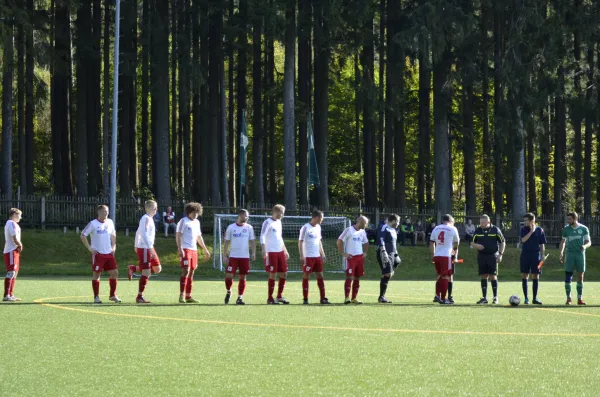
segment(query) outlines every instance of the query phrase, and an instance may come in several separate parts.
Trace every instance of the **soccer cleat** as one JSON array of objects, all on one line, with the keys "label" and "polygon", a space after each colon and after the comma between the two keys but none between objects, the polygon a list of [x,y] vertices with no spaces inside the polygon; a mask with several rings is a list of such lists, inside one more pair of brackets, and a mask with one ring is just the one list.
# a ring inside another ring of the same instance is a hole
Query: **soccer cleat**
[{"label": "soccer cleat", "polygon": [[537,299],[535,299],[531,302],[535,305],[541,305],[543,304],[541,300],[540,302],[540,300],[536,298]]},{"label": "soccer cleat", "polygon": [[437,295],[436,295],[433,300],[433,303],[442,303],[442,302],[441,298]]},{"label": "soccer cleat", "polygon": [[453,304],[455,303],[452,296],[449,296],[447,300],[449,302],[452,304]]},{"label": "soccer cleat", "polygon": [[128,280],[131,281],[134,273],[135,271],[135,265],[128,265]]},{"label": "soccer cleat", "polygon": [[117,303],[121,303],[121,301],[118,296],[115,295],[110,297],[109,296],[109,300],[114,302]]},{"label": "soccer cleat", "polygon": [[363,303],[363,302],[358,300],[358,299],[355,298],[351,300],[351,303],[357,305],[362,305]]},{"label": "soccer cleat", "polygon": [[138,296],[136,299],[136,303],[139,304],[149,304],[152,302],[148,300],[147,300],[142,296]]},{"label": "soccer cleat", "polygon": [[346,297],[344,303],[344,304],[348,304],[352,303],[352,300],[348,297]]},{"label": "soccer cleat", "polygon": [[484,297],[480,299],[480,300],[476,303],[480,305],[483,304],[488,304],[488,302],[487,298]]},{"label": "soccer cleat", "polygon": [[392,302],[388,300],[385,296],[381,296],[378,298],[378,302],[384,304],[391,304]]},{"label": "soccer cleat", "polygon": [[185,300],[186,303],[198,303],[200,302],[191,297],[187,298]]},{"label": "soccer cleat", "polygon": [[498,304],[498,297],[494,297],[492,303],[493,304]]},{"label": "soccer cleat", "polygon": [[94,304],[102,304],[102,302],[99,297],[100,296],[95,296],[94,299]]},{"label": "soccer cleat", "polygon": [[308,305],[309,303],[308,299],[303,299],[303,303],[304,305]]},{"label": "soccer cleat", "polygon": [[523,303],[526,305],[528,305],[530,302],[528,298],[525,298]]},{"label": "soccer cleat", "polygon": [[290,302],[285,299],[286,298],[282,297],[276,299],[278,303],[280,303],[286,305],[290,303]]},{"label": "soccer cleat", "polygon": [[272,299],[274,298],[270,298],[267,300],[267,304],[273,305],[277,305],[279,304],[278,300]]},{"label": "soccer cleat", "polygon": [[20,302],[18,301],[21,301],[21,298],[16,297],[13,295],[10,296],[14,299],[14,301]]},{"label": "soccer cleat", "polygon": [[3,301],[11,302],[15,302],[16,300],[16,298],[12,296],[5,296],[3,299]]},{"label": "soccer cleat", "polygon": [[181,295],[179,298],[179,303],[186,303],[184,296]]},{"label": "soccer cleat", "polygon": [[228,290],[224,299],[224,303],[226,304],[230,304],[229,303],[231,296],[231,292],[229,291]]},{"label": "soccer cleat", "polygon": [[449,299],[446,299],[444,302],[445,305],[453,305],[454,303],[454,301]]},{"label": "soccer cleat", "polygon": [[245,303],[241,297],[238,297],[235,304],[238,305],[245,305]]},{"label": "soccer cleat", "polygon": [[588,304],[584,302],[583,299],[579,298],[577,304],[580,305],[586,305]]},{"label": "soccer cleat", "polygon": [[567,298],[566,305],[572,305],[572,300],[569,296],[569,298]]},{"label": "soccer cleat", "polygon": [[324,298],[320,300],[320,304],[326,304],[324,305],[331,304],[327,298],[326,298]]}]

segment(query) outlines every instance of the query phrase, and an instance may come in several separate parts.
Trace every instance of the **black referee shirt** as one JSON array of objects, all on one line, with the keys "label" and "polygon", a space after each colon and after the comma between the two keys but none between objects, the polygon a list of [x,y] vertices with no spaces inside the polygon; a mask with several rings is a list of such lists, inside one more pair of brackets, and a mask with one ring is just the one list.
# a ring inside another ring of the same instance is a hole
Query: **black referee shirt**
[{"label": "black referee shirt", "polygon": [[491,225],[490,228],[485,229],[480,227],[476,228],[473,239],[473,243],[483,245],[484,249],[478,253],[485,254],[494,254],[498,252],[499,245],[505,241],[504,237],[501,231],[497,226]]}]

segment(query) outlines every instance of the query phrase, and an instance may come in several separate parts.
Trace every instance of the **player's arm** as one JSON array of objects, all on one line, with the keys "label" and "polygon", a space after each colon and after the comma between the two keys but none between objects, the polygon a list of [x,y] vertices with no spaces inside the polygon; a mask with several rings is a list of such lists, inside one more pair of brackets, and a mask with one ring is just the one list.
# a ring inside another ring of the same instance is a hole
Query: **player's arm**
[{"label": "player's arm", "polygon": [[151,225],[152,224],[149,223],[154,221],[148,217],[146,219],[145,229],[143,235],[142,233],[142,237],[146,246],[149,247],[150,257],[153,258],[154,254],[153,246],[150,242],[149,230]]},{"label": "player's arm", "polygon": [[584,243],[582,246],[582,250],[585,250],[591,247],[591,240],[589,234],[588,235],[583,238],[585,238]]},{"label": "player's arm", "polygon": [[352,255],[346,253],[344,249],[344,241],[348,229],[346,229],[339,237],[336,243],[337,248],[340,255],[345,258],[352,258]]},{"label": "player's arm", "polygon": [[22,251],[23,247],[22,243],[18,237],[14,227],[14,224],[11,224],[10,230],[10,234],[12,238],[12,240],[17,247],[18,252]]},{"label": "player's arm", "polygon": [[480,244],[477,243],[478,238],[477,229],[470,244],[470,246],[480,251],[484,249],[484,246]]},{"label": "player's arm", "polygon": [[266,236],[268,228],[268,220],[265,220],[263,223],[260,236],[261,250],[262,255],[263,259],[266,259],[267,257],[266,240]]},{"label": "player's arm", "polygon": [[326,261],[326,257],[323,246],[322,241],[321,239],[319,242],[319,249],[322,261],[324,262]]},{"label": "player's arm", "polygon": [[[380,230],[378,234],[380,235],[378,243],[379,253],[380,251],[380,257],[383,263],[387,263],[391,261],[386,250],[385,241],[386,236],[390,233],[387,229],[384,231]],[[383,225],[382,228],[383,230]]]},{"label": "player's arm", "polygon": [[499,255],[497,258],[498,263],[502,261],[503,256],[506,246],[506,242],[504,237],[501,231],[498,228],[497,237],[498,241],[499,239]]},{"label": "player's arm", "polygon": [[177,224],[176,233],[176,243],[178,251],[180,257],[184,257],[185,256],[182,248],[182,236],[184,227],[184,223],[183,219]]},{"label": "player's arm", "polygon": [[223,255],[222,253],[223,258],[223,262],[228,263],[229,255],[229,240],[225,239],[224,238],[223,251]]},{"label": "player's arm", "polygon": [[303,247],[305,231],[305,226],[303,226],[300,231],[299,235],[298,246],[300,262],[302,265],[304,262],[304,256]]},{"label": "player's arm", "polygon": [[111,239],[111,247],[113,254],[115,253],[116,249],[116,232],[113,231],[113,232],[110,237]]},{"label": "player's arm", "polygon": [[429,249],[432,261],[435,255],[436,246],[436,242],[432,240],[430,242]]},{"label": "player's arm", "polygon": [[253,262],[256,258],[256,247],[257,249],[256,239],[252,239],[251,242],[251,259]]},{"label": "player's arm", "polygon": [[560,251],[559,258],[559,259],[562,264],[564,257],[564,251],[566,244],[566,239],[563,234],[559,248],[559,253]]},{"label": "player's arm", "polygon": [[89,252],[94,256],[97,252],[93,249],[91,247],[87,237],[91,231],[92,228],[91,223],[86,226],[81,233],[80,237],[84,245]]},{"label": "player's arm", "polygon": [[365,257],[366,258],[368,252],[369,246],[369,242],[365,231],[364,233],[364,229],[362,234],[363,236],[363,254]]},{"label": "player's arm", "polygon": [[210,258],[210,253],[205,244],[202,234],[201,234],[197,236],[197,242],[204,251],[206,259]]},{"label": "player's arm", "polygon": [[526,243],[533,234],[535,232],[536,228],[535,223],[530,229],[530,231],[526,234],[523,233],[523,228],[522,230],[521,237],[521,241],[522,243]]}]

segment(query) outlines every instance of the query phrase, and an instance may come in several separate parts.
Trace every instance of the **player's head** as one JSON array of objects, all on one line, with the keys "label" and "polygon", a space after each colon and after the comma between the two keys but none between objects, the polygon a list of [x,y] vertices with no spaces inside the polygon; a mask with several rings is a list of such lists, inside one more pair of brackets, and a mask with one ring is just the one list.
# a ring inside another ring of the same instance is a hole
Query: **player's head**
[{"label": "player's head", "polygon": [[571,225],[575,224],[578,220],[579,215],[575,212],[569,212],[567,215],[567,222],[570,226]]},{"label": "player's head", "polygon": [[169,207],[168,206],[166,210],[168,213],[172,212],[172,207],[170,206]]},{"label": "player's head", "polygon": [[324,219],[324,215],[323,211],[317,210],[319,209],[314,209],[312,213],[312,216],[311,223],[316,224],[322,224],[322,223]]},{"label": "player's head", "polygon": [[152,215],[156,214],[157,208],[157,202],[153,200],[149,200],[145,202],[145,208],[146,212],[148,215]]},{"label": "player's head", "polygon": [[99,220],[103,221],[107,218],[109,214],[109,210],[108,206],[104,205],[99,205],[96,210],[97,210],[97,216]]},{"label": "player's head", "polygon": [[390,214],[387,219],[387,223],[390,227],[395,228],[397,228],[399,221],[400,217],[396,214]]},{"label": "player's head", "polygon": [[484,214],[480,216],[480,227],[485,228],[486,228],[490,227],[491,223],[490,217],[486,214]]},{"label": "player's head", "polygon": [[8,219],[13,221],[15,222],[19,222],[21,219],[22,215],[22,211],[16,208],[11,208],[8,213]]},{"label": "player's head", "polygon": [[285,208],[283,205],[279,204],[278,204],[274,206],[272,210],[272,215],[274,219],[282,219],[285,213]]},{"label": "player's head", "polygon": [[203,211],[203,207],[201,203],[191,202],[186,204],[184,210],[186,214],[187,217],[193,220],[200,216],[202,216]]},{"label": "player's head", "polygon": [[405,223],[410,224],[411,224],[411,219],[410,218],[406,218],[405,221]]},{"label": "player's head", "polygon": [[249,213],[248,210],[244,209],[239,209],[238,212],[238,218],[237,222],[240,224],[244,224],[248,221],[249,217]]},{"label": "player's head", "polygon": [[525,226],[530,226],[535,223],[535,215],[532,213],[528,213],[523,216]]},{"label": "player's head", "polygon": [[467,221],[470,226],[472,223],[472,219],[468,219],[468,221]]},{"label": "player's head", "polygon": [[365,229],[368,224],[369,221],[367,217],[360,215],[362,216],[357,217],[356,220],[356,227],[359,229]]},{"label": "player's head", "polygon": [[442,223],[450,225],[454,225],[454,218],[449,214],[444,214],[442,218]]}]

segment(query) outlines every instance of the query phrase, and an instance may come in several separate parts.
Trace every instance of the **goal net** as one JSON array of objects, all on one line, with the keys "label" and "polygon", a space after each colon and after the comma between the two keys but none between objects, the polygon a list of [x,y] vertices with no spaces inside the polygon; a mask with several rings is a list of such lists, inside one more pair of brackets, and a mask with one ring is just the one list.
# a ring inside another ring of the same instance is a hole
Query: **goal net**
[{"label": "goal net", "polygon": [[[327,259],[324,265],[324,271],[332,272],[337,271],[344,271],[342,258],[337,250],[336,241],[346,227],[351,226],[350,219],[343,217],[325,217],[321,226],[323,246]],[[311,220],[311,216],[285,216],[282,220],[283,238],[290,256],[288,263],[289,272],[302,272],[302,266],[299,261],[298,240],[300,230],[302,226]],[[225,232],[228,226],[237,220],[237,214],[216,214],[214,219],[213,262],[213,267],[222,271],[224,267],[222,257]],[[260,242],[260,234],[263,222],[271,216],[264,215],[250,215],[248,223],[253,226],[256,238],[257,250],[257,258],[251,265],[252,271],[264,271],[264,266],[262,262]]]}]

